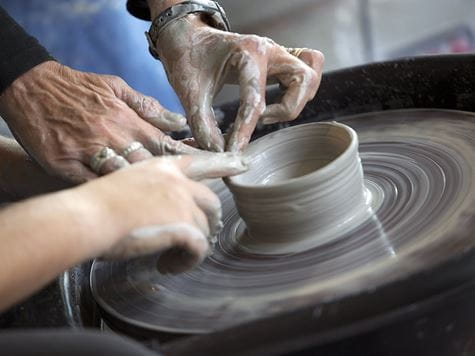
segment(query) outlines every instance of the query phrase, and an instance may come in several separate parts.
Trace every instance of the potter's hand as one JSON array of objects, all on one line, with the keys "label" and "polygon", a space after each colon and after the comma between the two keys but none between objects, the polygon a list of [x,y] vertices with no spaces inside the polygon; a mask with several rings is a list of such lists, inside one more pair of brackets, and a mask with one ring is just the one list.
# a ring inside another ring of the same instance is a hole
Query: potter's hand
[{"label": "potter's hand", "polygon": [[229,153],[207,153],[200,156],[174,156],[150,159],[91,182],[76,188],[78,199],[94,203],[102,212],[96,216],[107,216],[95,225],[116,231],[112,235],[106,232],[101,235],[110,237],[90,242],[97,254],[102,254],[109,259],[126,258],[163,251],[158,264],[160,272],[179,272],[190,268],[200,262],[207,254],[209,246],[208,239],[217,235],[221,227],[221,206],[219,198],[205,186],[192,180],[229,176],[244,172],[247,168],[239,156]]},{"label": "potter's hand", "polygon": [[220,226],[220,201],[207,187],[191,180],[209,177],[219,177],[242,173],[246,168],[240,158],[232,154],[216,154],[206,153],[200,157],[176,156],[149,159],[79,186],[12,204],[0,210],[0,239],[2,246],[0,253],[2,264],[0,271],[0,312],[45,285],[66,269],[95,257],[124,258],[163,252],[157,256],[159,270],[163,272],[180,272],[190,268],[201,261],[207,254],[209,244],[207,238],[216,233]]},{"label": "potter's hand", "polygon": [[[225,144],[222,135],[216,124],[212,108],[213,99],[224,83],[240,84],[240,106],[233,128],[225,148],[232,151],[241,150],[247,145],[259,119],[265,124],[293,120],[299,115],[306,103],[314,97],[319,86],[324,58],[320,52],[312,50],[305,50],[301,53],[295,53],[299,58],[290,54],[288,50],[269,39],[251,35],[245,35],[220,31],[203,23],[197,15],[190,15],[172,23],[161,32],[158,38],[157,48],[171,83],[181,100],[187,114],[188,121],[195,139],[201,148],[216,151],[223,151]],[[285,90],[281,103],[266,106],[265,93],[267,78],[277,79]]]},{"label": "potter's hand", "polygon": [[156,101],[137,92],[129,87],[124,81],[117,77],[91,74],[73,70],[56,62],[48,61],[35,67],[17,79],[0,97],[0,113],[7,122],[18,141],[32,157],[50,173],[72,182],[80,183],[128,164],[125,159],[116,159],[103,166],[100,171],[93,171],[90,166],[91,158],[105,146],[111,147],[119,154],[132,143],[137,141],[143,144],[144,148],[135,150],[126,157],[130,163],[166,153],[194,153],[195,149],[173,140],[162,132],[182,129],[186,122],[184,117],[167,111]]}]

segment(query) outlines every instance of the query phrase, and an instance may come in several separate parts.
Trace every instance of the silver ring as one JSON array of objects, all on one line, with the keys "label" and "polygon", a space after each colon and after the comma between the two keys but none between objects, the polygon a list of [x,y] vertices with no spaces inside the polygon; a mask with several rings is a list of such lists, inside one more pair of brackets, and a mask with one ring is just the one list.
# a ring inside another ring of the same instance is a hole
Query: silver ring
[{"label": "silver ring", "polygon": [[93,171],[99,174],[101,168],[106,161],[114,157],[118,156],[116,152],[112,149],[108,147],[104,147],[99,151],[91,158],[90,165]]},{"label": "silver ring", "polygon": [[123,150],[121,155],[124,157],[126,157],[132,153],[143,148],[144,148],[143,144],[137,141],[135,141],[133,142]]}]

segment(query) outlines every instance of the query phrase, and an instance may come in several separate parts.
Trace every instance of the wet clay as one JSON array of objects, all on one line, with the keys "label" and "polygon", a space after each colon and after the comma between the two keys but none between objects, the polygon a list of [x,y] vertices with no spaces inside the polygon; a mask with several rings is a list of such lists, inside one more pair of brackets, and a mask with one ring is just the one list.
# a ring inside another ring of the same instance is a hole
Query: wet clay
[{"label": "wet clay", "polygon": [[[348,298],[352,295],[376,290],[452,259],[475,246],[473,235],[473,223],[475,216],[475,115],[470,113],[436,110],[403,110],[366,114],[345,118],[338,121],[354,128],[360,140],[359,150],[364,172],[364,185],[371,194],[372,216],[333,239],[302,251],[290,253],[262,253],[241,245],[235,226],[244,225],[237,211],[232,195],[224,184],[215,182],[214,187],[222,202],[224,228],[219,235],[213,253],[195,270],[176,276],[164,275],[156,273],[156,256],[124,262],[95,262],[91,277],[93,294],[100,306],[111,315],[129,324],[150,330],[181,332],[185,333],[206,332],[296,309],[300,307]],[[277,184],[270,178],[269,185]]]},{"label": "wet clay", "polygon": [[353,227],[371,216],[370,192],[365,189],[363,182],[363,172],[358,151],[358,140],[356,132],[346,125],[334,122],[302,125],[278,131],[253,142],[244,153],[250,169],[245,173],[227,180],[228,186],[233,194],[237,209],[245,224],[239,223],[234,227],[241,247],[253,252],[266,253],[293,253],[305,250],[334,240]]},{"label": "wet clay", "polygon": [[[240,151],[247,145],[259,119],[268,124],[292,120],[296,118],[307,102],[314,97],[320,84],[323,64],[323,55],[316,50],[304,49],[298,58],[288,53],[286,49],[268,38],[221,31],[201,23],[199,15],[178,19],[162,31],[158,39],[157,48],[169,80],[184,107],[190,128],[196,141],[201,148],[214,151],[222,151],[226,147],[228,151]],[[226,145],[217,125],[212,105],[215,97],[225,83],[240,85],[240,106]],[[268,78],[277,79],[286,89],[280,103],[266,105],[265,94]]]}]

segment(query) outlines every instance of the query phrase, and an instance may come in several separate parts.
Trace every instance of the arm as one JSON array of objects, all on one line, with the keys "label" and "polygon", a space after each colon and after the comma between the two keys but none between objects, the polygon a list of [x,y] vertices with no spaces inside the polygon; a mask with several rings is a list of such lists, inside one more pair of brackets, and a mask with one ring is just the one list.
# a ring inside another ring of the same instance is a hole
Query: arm
[{"label": "arm", "polygon": [[38,42],[35,38],[30,36],[8,15],[0,5],[0,94],[17,78],[35,66],[46,61],[54,59],[49,54]]},{"label": "arm", "polygon": [[239,157],[227,155],[204,155],[196,158],[186,157],[155,158],[74,188],[13,204],[0,211],[0,260],[2,264],[0,270],[0,311],[36,291],[54,278],[57,274],[78,263],[94,257],[106,255],[110,258],[124,258],[153,253],[161,252],[158,262],[161,272],[180,272],[196,265],[208,254],[208,239],[217,234],[220,224],[220,201],[207,187],[190,180],[226,176],[243,172],[246,168]]},{"label": "arm", "polygon": [[[73,183],[82,183],[132,163],[150,158],[152,155],[200,153],[199,151],[170,138],[167,132],[182,130],[186,124],[186,119],[180,115],[165,110],[155,99],[145,96],[129,87],[124,81],[117,77],[76,71],[53,60],[39,43],[24,31],[4,10],[0,8],[0,84],[0,113],[21,146],[47,173]],[[119,155],[114,164],[106,165],[103,170],[93,168],[90,160],[104,148],[108,147],[116,151]],[[126,149],[136,142],[141,143],[144,147],[128,155]]]},{"label": "arm", "polygon": [[[313,100],[320,84],[324,57],[319,51],[308,49],[288,49],[265,37],[226,32],[211,27],[200,14],[191,14],[174,21],[161,31],[156,41],[155,46],[170,82],[178,95],[186,112],[187,119],[195,140],[201,148],[213,151],[240,151],[246,147],[258,122],[269,124],[288,121],[296,119],[308,101]],[[224,84],[237,84],[240,88],[240,106],[231,131],[226,142],[216,123],[212,106],[214,99]],[[129,0],[128,7],[137,17],[154,19],[167,8],[183,1],[165,0],[146,0],[150,10],[145,11],[144,0]],[[267,105],[265,98],[267,82],[279,82],[284,91],[281,102]]]},{"label": "arm", "polygon": [[55,191],[69,187],[71,184],[54,177],[48,174],[34,161],[25,152],[14,140],[0,136],[0,202],[14,201],[37,195]]},{"label": "arm", "polygon": [[114,231],[104,228],[104,224],[95,224],[94,217],[99,219],[105,214],[90,201],[80,196],[73,190],[60,192],[14,204],[0,211],[0,259],[2,263],[0,270],[0,311],[5,309],[41,288],[55,278],[58,273],[92,256],[95,247],[90,243],[102,239],[110,239]]}]

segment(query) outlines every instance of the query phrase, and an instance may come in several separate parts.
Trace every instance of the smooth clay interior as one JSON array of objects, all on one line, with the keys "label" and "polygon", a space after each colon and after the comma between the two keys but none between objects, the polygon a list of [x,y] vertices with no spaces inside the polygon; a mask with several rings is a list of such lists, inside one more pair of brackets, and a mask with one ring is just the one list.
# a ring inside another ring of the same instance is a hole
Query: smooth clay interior
[{"label": "smooth clay interior", "polygon": [[319,125],[305,125],[269,135],[253,143],[246,152],[250,167],[249,171],[232,179],[232,185],[250,186],[269,185],[281,184],[312,173],[326,166],[340,156],[350,145],[352,137],[345,128],[323,123]]}]

